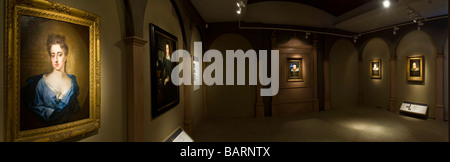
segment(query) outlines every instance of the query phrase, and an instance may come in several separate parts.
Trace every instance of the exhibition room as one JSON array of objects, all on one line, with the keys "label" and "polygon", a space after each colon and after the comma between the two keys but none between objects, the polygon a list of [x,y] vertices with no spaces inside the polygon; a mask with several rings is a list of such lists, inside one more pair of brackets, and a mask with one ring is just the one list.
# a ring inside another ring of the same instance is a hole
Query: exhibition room
[{"label": "exhibition room", "polygon": [[448,108],[449,104],[448,13],[448,0],[341,0],[337,1],[317,0],[94,0],[5,0],[0,3],[0,13],[4,18],[0,23],[0,47],[3,51],[0,70],[0,142],[250,142],[449,142]]}]

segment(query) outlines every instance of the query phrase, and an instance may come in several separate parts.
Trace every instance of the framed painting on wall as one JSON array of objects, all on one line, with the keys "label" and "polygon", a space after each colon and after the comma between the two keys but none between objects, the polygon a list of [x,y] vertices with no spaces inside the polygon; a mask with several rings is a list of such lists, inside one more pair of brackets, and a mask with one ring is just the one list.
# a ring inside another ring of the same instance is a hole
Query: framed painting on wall
[{"label": "framed painting on wall", "polygon": [[371,60],[370,63],[370,75],[372,79],[381,79],[382,68],[381,65],[381,60],[377,59],[378,60]]},{"label": "framed painting on wall", "polygon": [[179,87],[173,84],[171,76],[172,70],[177,64],[175,62],[171,62],[171,58],[173,53],[177,48],[177,37],[176,37],[168,32],[153,24],[150,24],[150,47],[151,81],[151,106],[152,117],[154,118],[160,115],[174,107],[179,104]]},{"label": "framed painting on wall", "polygon": [[288,58],[288,62],[286,70],[288,75],[287,81],[289,82],[304,81],[303,76],[303,70],[302,66],[303,62],[302,63],[302,58]]},{"label": "framed painting on wall", "polygon": [[25,1],[7,0],[5,51],[5,68],[6,120],[6,132],[5,141],[58,141],[73,137],[97,130],[100,126],[100,75],[101,77],[99,26],[99,16],[68,6],[43,0],[33,0]]},{"label": "framed painting on wall", "polygon": [[407,74],[407,81],[416,81],[421,82],[419,81],[424,81],[424,68],[425,66],[423,60],[423,56],[413,56],[407,58],[407,70],[406,68]]}]

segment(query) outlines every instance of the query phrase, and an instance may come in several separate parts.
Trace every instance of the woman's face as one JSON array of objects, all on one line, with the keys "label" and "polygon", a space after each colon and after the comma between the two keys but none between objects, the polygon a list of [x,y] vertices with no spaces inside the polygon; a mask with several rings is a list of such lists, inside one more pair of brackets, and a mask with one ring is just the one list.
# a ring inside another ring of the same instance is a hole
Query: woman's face
[{"label": "woman's face", "polygon": [[50,53],[51,51],[50,56],[53,68],[55,69],[53,70],[59,71],[64,70],[65,63],[66,59],[67,59],[65,54],[63,50],[60,45],[61,44],[55,44],[51,46]]}]

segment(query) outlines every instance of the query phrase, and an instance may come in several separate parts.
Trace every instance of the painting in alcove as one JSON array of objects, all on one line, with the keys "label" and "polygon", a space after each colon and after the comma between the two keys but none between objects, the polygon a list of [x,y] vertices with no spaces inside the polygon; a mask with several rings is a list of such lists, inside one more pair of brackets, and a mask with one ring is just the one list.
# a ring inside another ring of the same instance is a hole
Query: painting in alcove
[{"label": "painting in alcove", "polygon": [[407,74],[407,80],[410,81],[423,81],[423,68],[424,70],[423,56],[413,56],[407,58],[407,70],[406,68]]},{"label": "painting in alcove", "polygon": [[381,60],[371,60],[370,63],[370,75],[372,79],[381,79]]},{"label": "painting in alcove", "polygon": [[175,62],[171,62],[171,58],[174,51],[177,50],[177,38],[173,35],[159,27],[153,24],[150,24],[150,46],[151,80],[151,93],[152,117],[154,118],[160,115],[169,110],[175,106],[179,104],[179,87],[173,84],[171,76],[172,70],[177,64]]},{"label": "painting in alcove", "polygon": [[288,65],[287,69],[288,73],[288,81],[293,82],[297,81],[301,81],[305,80],[303,78],[302,58],[288,58]]}]

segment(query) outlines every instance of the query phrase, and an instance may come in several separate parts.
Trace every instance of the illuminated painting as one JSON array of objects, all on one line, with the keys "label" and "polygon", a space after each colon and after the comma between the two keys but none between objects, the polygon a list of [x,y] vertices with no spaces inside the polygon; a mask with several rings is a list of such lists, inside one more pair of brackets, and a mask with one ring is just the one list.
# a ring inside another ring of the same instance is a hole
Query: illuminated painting
[{"label": "illuminated painting", "polygon": [[423,60],[423,56],[415,56],[413,57],[408,57],[407,60],[407,70],[406,68],[407,74],[407,80],[410,81],[423,81],[423,70],[425,66]]},{"label": "illuminated painting", "polygon": [[370,75],[372,79],[381,79],[381,75],[382,69],[381,64],[381,60],[371,60],[370,63]]},{"label": "illuminated painting", "polygon": [[288,58],[288,65],[287,69],[288,77],[288,81],[303,81],[303,73],[302,58]]},{"label": "illuminated painting", "polygon": [[173,35],[153,24],[150,24],[150,52],[151,74],[151,87],[152,99],[151,97],[152,105],[152,117],[154,118],[160,115],[169,110],[175,106],[179,104],[179,87],[174,85],[171,77],[172,69],[177,65],[176,62],[171,62],[171,58],[174,51],[177,50],[177,38]]},{"label": "illuminated painting", "polygon": [[[8,19],[7,24],[19,24],[5,31],[10,36],[6,42],[13,42],[8,44],[7,58],[13,62],[7,62],[7,69],[12,70],[6,73],[17,75],[7,75],[7,94],[18,98],[8,98],[7,115],[7,141],[57,141],[99,129],[100,90],[100,69],[98,29],[98,16],[63,5],[46,1],[20,1],[8,0],[8,7],[16,8],[17,12],[7,14],[10,16],[17,16],[19,19]],[[65,6],[67,10],[55,10],[55,7]],[[40,3],[40,7],[33,7],[35,3]],[[68,134],[61,137],[62,132]],[[77,12],[72,15],[70,11]]]}]

